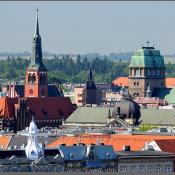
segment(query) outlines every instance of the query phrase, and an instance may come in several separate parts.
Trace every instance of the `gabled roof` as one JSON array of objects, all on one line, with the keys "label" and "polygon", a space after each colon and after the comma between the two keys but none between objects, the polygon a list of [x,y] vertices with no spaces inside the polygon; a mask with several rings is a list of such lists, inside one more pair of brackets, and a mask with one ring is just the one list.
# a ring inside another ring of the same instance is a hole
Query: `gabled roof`
[{"label": "gabled roof", "polygon": [[175,139],[171,139],[167,140],[168,139],[164,140],[155,140],[155,141],[159,147],[162,151],[167,152],[175,153]]},{"label": "gabled roof", "polygon": [[74,110],[74,108],[71,102],[69,97],[43,97],[45,98],[39,97],[41,98],[27,98],[27,105],[32,111],[35,115],[35,119],[43,119],[47,120],[54,119],[58,119],[67,118]]},{"label": "gabled roof", "polygon": [[175,141],[175,136],[170,136],[152,135],[128,135],[130,134],[124,135],[115,134],[113,135],[103,135],[85,134],[87,135],[71,136],[61,136],[51,143],[47,145],[50,148],[54,148],[61,144],[71,145],[76,144],[81,142],[82,143],[87,144],[85,145],[95,144],[100,141],[100,142],[105,144],[106,145],[113,145],[114,150],[117,151],[121,151],[125,145],[129,145],[131,147],[131,151],[138,151],[142,149],[144,147],[145,143],[145,142],[149,142],[153,140],[163,140],[174,139]]},{"label": "gabled roof", "polygon": [[[98,123],[103,124],[107,124],[107,119],[109,108],[107,107],[79,107],[66,119],[66,123],[76,123],[74,124],[82,123],[86,124],[87,123],[91,123],[93,124]],[[165,125],[175,125],[175,110],[173,109],[169,110],[165,109],[149,108],[146,109],[142,108],[141,107],[140,113],[141,111],[141,115],[140,120],[142,124]],[[114,108],[110,108],[111,112],[112,112]]]},{"label": "gabled roof", "polygon": [[[29,107],[31,111],[35,114],[35,119],[37,120],[39,119],[50,120],[66,118],[74,111],[74,107],[69,97],[43,97],[45,98],[40,97],[38,98],[28,98],[26,99],[27,107]],[[4,98],[0,98],[0,117],[3,118],[11,118],[15,117],[15,107],[19,107],[18,100],[20,98],[14,98],[2,97]]]}]

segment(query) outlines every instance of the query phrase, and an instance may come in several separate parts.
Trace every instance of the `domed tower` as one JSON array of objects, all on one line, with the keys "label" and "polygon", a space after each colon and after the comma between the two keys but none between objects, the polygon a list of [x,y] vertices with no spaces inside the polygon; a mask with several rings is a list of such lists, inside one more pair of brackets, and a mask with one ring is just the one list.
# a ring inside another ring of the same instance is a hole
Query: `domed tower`
[{"label": "domed tower", "polygon": [[141,114],[140,110],[140,106],[135,102],[129,99],[125,98],[123,98],[115,107],[112,113],[112,118],[115,119],[117,117],[127,122],[128,124],[133,125],[138,124]]},{"label": "domed tower", "polygon": [[47,70],[42,61],[42,52],[41,37],[39,33],[38,13],[38,9],[37,11],[36,24],[35,33],[33,38],[32,47],[32,55],[30,63],[26,71],[25,86],[25,97],[46,97],[48,96],[48,92],[47,75]]},{"label": "domed tower", "polygon": [[[142,97],[146,97],[147,93],[146,92],[148,87],[148,85],[151,90],[151,92],[153,92],[155,88],[161,88],[165,86],[165,70],[164,59],[162,55],[161,57],[160,51],[155,49],[154,47],[150,47],[148,42],[147,41],[147,46],[140,49],[136,51],[134,55],[132,56],[129,68],[129,92],[132,97],[136,97],[138,96]],[[151,93],[150,96],[152,95]]]}]

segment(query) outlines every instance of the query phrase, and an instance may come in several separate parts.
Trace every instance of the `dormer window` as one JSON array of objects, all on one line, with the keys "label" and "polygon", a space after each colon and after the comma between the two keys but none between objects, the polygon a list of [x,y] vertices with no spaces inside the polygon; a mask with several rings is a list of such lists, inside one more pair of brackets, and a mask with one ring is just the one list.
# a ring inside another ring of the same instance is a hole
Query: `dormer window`
[{"label": "dormer window", "polygon": [[106,158],[109,159],[111,158],[111,154],[110,153],[106,153]]},{"label": "dormer window", "polygon": [[70,160],[73,160],[74,158],[74,154],[72,153],[70,153]]}]

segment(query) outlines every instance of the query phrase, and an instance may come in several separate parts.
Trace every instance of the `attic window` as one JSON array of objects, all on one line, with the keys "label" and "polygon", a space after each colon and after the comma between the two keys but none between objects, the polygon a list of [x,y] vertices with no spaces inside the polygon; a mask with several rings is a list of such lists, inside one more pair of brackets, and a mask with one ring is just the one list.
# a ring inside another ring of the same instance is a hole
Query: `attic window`
[{"label": "attic window", "polygon": [[106,158],[109,159],[111,158],[111,154],[110,153],[106,153]]},{"label": "attic window", "polygon": [[74,158],[74,154],[72,153],[70,153],[70,160],[73,160]]}]

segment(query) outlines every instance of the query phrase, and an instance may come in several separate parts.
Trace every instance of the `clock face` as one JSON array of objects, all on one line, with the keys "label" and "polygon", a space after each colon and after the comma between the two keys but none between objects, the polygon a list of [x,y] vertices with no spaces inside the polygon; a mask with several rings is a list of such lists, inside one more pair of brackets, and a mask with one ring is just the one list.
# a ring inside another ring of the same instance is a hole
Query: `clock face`
[{"label": "clock face", "polygon": [[29,94],[33,94],[33,89],[30,89],[29,92]]}]

